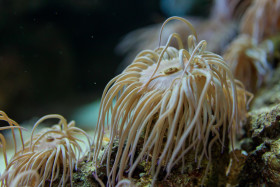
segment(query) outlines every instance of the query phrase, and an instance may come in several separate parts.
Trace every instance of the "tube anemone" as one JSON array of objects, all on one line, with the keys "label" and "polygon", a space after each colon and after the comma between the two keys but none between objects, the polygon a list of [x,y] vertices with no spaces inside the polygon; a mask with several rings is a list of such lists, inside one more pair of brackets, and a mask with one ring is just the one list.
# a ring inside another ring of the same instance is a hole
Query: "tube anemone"
[{"label": "tube anemone", "polygon": [[[145,50],[139,53],[133,62],[122,73],[111,80],[103,92],[95,137],[96,143],[94,154],[94,161],[96,165],[106,161],[107,166],[108,186],[115,186],[115,181],[123,179],[124,171],[128,171],[128,177],[131,178],[133,172],[140,161],[146,158],[151,162],[151,173],[153,177],[153,186],[161,167],[165,169],[169,175],[173,166],[181,161],[188,152],[195,150],[195,158],[198,162],[198,168],[203,158],[208,158],[210,164],[212,159],[211,150],[214,143],[220,143],[222,149],[228,136],[233,144],[236,133],[245,117],[246,105],[247,92],[243,88],[242,82],[237,84],[229,68],[221,56],[205,51],[206,41],[196,42],[196,32],[188,21],[179,17],[171,17],[165,21],[162,27],[171,20],[176,19],[181,21],[188,25],[194,34],[188,37],[188,50],[184,49],[180,37],[176,34],[171,34],[165,46],[161,46],[153,50]],[[106,127],[109,131],[110,140],[103,153],[101,160],[98,160]],[[117,154],[112,157],[112,148],[115,140],[118,140]],[[177,39],[178,49],[169,46],[172,39]],[[136,150],[142,137],[143,144],[136,156]],[[242,105],[237,104],[240,99]],[[206,173],[210,167],[208,163]],[[110,164],[113,158],[113,165]]]},{"label": "tube anemone", "polygon": [[[270,71],[271,69],[268,63],[267,58],[267,54],[270,50],[265,46],[259,45],[258,46],[256,41],[248,35],[241,35],[233,41],[228,47],[223,56],[233,73],[236,79],[242,81],[245,86],[245,88],[254,93],[261,85],[265,81],[269,78]],[[267,41],[267,45],[272,44]]]},{"label": "tube anemone", "polygon": [[[70,177],[71,187],[72,185],[73,169],[77,167],[78,162],[80,158],[80,154],[82,150],[80,143],[88,144],[88,151],[90,148],[90,140],[88,135],[82,130],[76,127],[74,121],[71,121],[68,125],[65,118],[56,114],[51,115],[47,115],[38,120],[35,124],[32,131],[30,140],[25,143],[25,147],[21,152],[16,152],[10,161],[0,179],[0,180],[5,181],[7,186],[11,185],[18,176],[31,170],[38,172],[39,180],[39,186],[44,186],[46,180],[50,180],[50,186],[52,186],[53,181],[57,180],[61,171],[62,175],[58,186],[66,186],[66,183]],[[34,132],[38,125],[48,119],[59,119],[59,123],[50,128],[46,128],[39,133],[34,135]],[[30,177],[21,179],[17,184],[24,185],[29,185],[33,180],[29,181]],[[84,141],[77,138],[76,135],[82,135],[87,138],[87,142]]]},{"label": "tube anemone", "polygon": [[280,31],[280,0],[254,0],[252,4],[247,10],[241,21],[240,28],[240,32],[243,34],[247,34],[254,38],[258,43],[260,42],[267,37],[268,37]]},{"label": "tube anemone", "polygon": [[[27,130],[17,124],[16,122],[9,118],[5,112],[1,111],[0,112],[0,119],[1,121],[5,121],[10,125],[8,126],[0,127],[0,131],[3,130],[10,129],[12,130],[13,140],[14,140],[15,152],[17,151],[17,146],[15,134],[14,129],[19,129],[19,133],[21,140],[22,145],[24,148],[24,144],[22,136],[22,130]],[[8,162],[6,149],[7,145],[5,137],[0,133],[0,146],[2,149],[5,165],[6,168],[8,166]],[[6,179],[4,178],[2,174],[0,174],[0,185],[1,187],[7,185],[8,187]]]},{"label": "tube anemone", "polygon": [[[15,126],[19,127],[18,130],[19,128],[19,133],[22,146],[23,150],[24,148],[24,143],[21,129],[22,129],[24,128],[20,127],[18,123],[8,117],[6,113],[4,111],[0,111],[0,120],[5,121],[9,124],[10,127],[14,127]],[[15,149],[15,154],[17,151],[17,145],[16,138],[14,130],[14,128],[11,128],[12,132]]]}]

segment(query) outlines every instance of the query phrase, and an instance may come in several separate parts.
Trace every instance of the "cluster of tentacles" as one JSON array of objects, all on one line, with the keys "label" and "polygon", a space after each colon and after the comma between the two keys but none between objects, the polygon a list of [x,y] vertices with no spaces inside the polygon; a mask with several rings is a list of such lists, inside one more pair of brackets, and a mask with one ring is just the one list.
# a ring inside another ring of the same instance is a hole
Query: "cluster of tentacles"
[{"label": "cluster of tentacles", "polygon": [[235,39],[228,47],[226,51],[223,56],[229,66],[235,77],[237,79],[241,81],[249,91],[254,92],[266,81],[269,79],[269,73],[271,68],[267,60],[268,53],[272,51],[272,45],[270,41],[266,41],[259,45],[256,42],[253,38],[248,35],[241,35]]},{"label": "cluster of tentacles", "polygon": [[[73,169],[77,167],[78,162],[81,157],[82,149],[80,142],[88,146],[86,150],[89,150],[90,142],[89,136],[82,130],[76,127],[74,121],[71,121],[68,125],[66,119],[59,115],[54,114],[52,115],[47,115],[38,120],[33,127],[30,140],[25,143],[21,137],[22,149],[16,150],[14,155],[8,163],[5,149],[4,136],[2,139],[3,151],[6,164],[6,168],[4,172],[1,176],[1,186],[24,185],[29,185],[33,186],[35,185],[44,186],[47,180],[50,187],[55,180],[60,179],[58,186],[65,186],[70,177],[70,184],[72,185]],[[47,128],[36,134],[35,133],[35,129],[47,119],[57,119],[60,121],[51,128]],[[1,119],[13,124],[17,124],[8,118],[4,112],[0,113],[7,118],[3,118]],[[77,138],[76,135],[81,135],[86,136],[87,142]],[[2,128],[8,128],[7,126]]]},{"label": "cluster of tentacles", "polygon": [[277,34],[280,30],[280,0],[254,0],[251,6],[246,10],[245,14],[242,18],[240,26],[240,33],[249,35],[250,36],[255,39],[258,43],[262,41],[266,38],[272,35]]},{"label": "cluster of tentacles", "polygon": [[[235,80],[228,66],[222,57],[206,50],[206,41],[197,42],[196,32],[192,26],[187,20],[177,17],[171,17],[164,22],[162,29],[171,19],[177,19],[189,26],[193,33],[188,38],[188,49],[184,49],[180,38],[176,33],[171,34],[166,45],[158,47],[154,50],[145,50],[139,53],[133,62],[122,73],[111,80],[107,85],[103,93],[102,98],[97,129],[95,138],[96,144],[94,155],[94,161],[97,165],[106,161],[108,181],[108,186],[115,186],[116,181],[124,179],[124,171],[128,172],[128,179],[132,176],[133,172],[141,160],[148,159],[151,163],[150,171],[153,177],[153,186],[161,169],[166,170],[168,176],[174,166],[180,162],[184,165],[184,156],[194,150],[195,158],[199,167],[203,158],[207,158],[209,162],[206,169],[206,174],[212,159],[211,150],[213,146],[219,144],[224,149],[226,137],[230,139],[233,145],[236,133],[245,118],[247,99],[250,95],[244,88],[243,84]],[[102,158],[99,160],[104,134],[108,127],[110,141],[104,149]],[[112,159],[112,149],[114,142],[118,138],[118,151]],[[143,138],[143,145],[136,157],[136,151],[140,138]],[[178,49],[169,46],[172,39],[177,39]],[[113,159],[113,165],[110,164]]]}]

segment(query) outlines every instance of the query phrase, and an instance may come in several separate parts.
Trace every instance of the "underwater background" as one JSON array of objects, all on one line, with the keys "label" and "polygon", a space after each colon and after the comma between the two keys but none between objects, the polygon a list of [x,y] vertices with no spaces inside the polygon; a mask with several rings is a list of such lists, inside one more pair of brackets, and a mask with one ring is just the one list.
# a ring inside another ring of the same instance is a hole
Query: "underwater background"
[{"label": "underwater background", "polygon": [[[198,41],[206,40],[207,44],[206,50],[222,56],[234,75],[240,82],[235,82],[244,95],[238,95],[238,108],[243,108],[238,114],[245,118],[236,134],[236,141],[226,138],[226,151],[221,151],[219,146],[212,151],[213,159],[203,158],[202,167],[198,168],[191,153],[185,159],[189,161],[182,176],[178,176],[179,167],[172,169],[173,174],[166,180],[159,176],[158,185],[196,185],[204,183],[203,169],[211,168],[206,180],[206,186],[280,186],[280,54],[280,0],[146,0],[140,1],[118,0],[56,0],[0,0],[0,128],[7,141],[7,154],[9,159],[14,157],[12,134],[10,130],[2,131],[1,127],[11,125],[6,115],[28,130],[22,139],[29,140],[33,126],[39,118],[48,114],[59,114],[65,117],[70,125],[72,120],[76,121],[76,126],[84,130],[93,138],[94,131],[104,132],[100,125],[96,127],[102,93],[107,83],[114,77],[122,72],[133,60],[139,51],[146,49],[154,49],[160,45],[165,45],[170,34],[177,33],[182,39],[182,45],[191,51],[186,39],[190,30],[182,23],[175,21],[165,25],[159,42],[161,24],[170,16],[180,16],[192,23],[198,35]],[[96,168],[92,167],[92,162],[83,161],[72,178],[77,186],[80,182],[96,184],[95,174]],[[151,178],[148,171],[150,162],[144,162],[144,167],[140,162],[135,171],[134,182],[141,185],[150,184]],[[114,147],[110,162],[115,160],[114,154],[122,148],[118,145],[119,137],[110,142],[105,131],[104,138],[100,138],[99,148],[82,145],[83,150],[88,148],[89,153],[109,145]],[[5,145],[0,136],[0,149],[4,154],[0,158],[0,177],[4,170]],[[49,119],[36,129],[37,133],[54,123],[57,119]],[[107,180],[103,169],[108,166],[100,164],[98,176],[107,184]],[[79,134],[78,138],[87,140],[87,136]],[[210,142],[213,138],[213,133],[208,133]],[[171,41],[170,46],[177,46],[177,42]],[[237,143],[229,149],[230,141]],[[90,180],[80,180],[81,176]],[[157,120],[158,116],[154,114],[153,119]],[[204,143],[204,147],[208,146],[213,144]],[[109,119],[112,113],[108,112]],[[98,159],[98,153],[94,156]],[[140,153],[137,149],[136,155]]]}]

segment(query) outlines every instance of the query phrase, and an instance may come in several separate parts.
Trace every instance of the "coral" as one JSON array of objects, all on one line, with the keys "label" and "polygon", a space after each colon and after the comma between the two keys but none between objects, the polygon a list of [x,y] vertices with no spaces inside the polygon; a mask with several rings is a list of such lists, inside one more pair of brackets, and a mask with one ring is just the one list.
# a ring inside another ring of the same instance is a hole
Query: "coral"
[{"label": "coral", "polygon": [[[128,179],[132,176],[135,169],[141,160],[146,159],[151,162],[150,171],[153,177],[152,184],[153,186],[162,167],[166,172],[166,178],[170,173],[172,168],[184,159],[187,153],[194,149],[194,157],[199,167],[206,156],[211,164],[212,158],[211,152],[212,146],[219,142],[222,150],[224,146],[226,137],[231,139],[232,147],[237,132],[240,128],[241,123],[245,118],[247,93],[242,84],[234,79],[229,68],[220,56],[205,50],[207,41],[196,42],[196,32],[188,21],[178,17],[171,17],[163,24],[162,29],[169,20],[177,19],[188,25],[194,34],[188,37],[188,50],[184,49],[180,37],[176,34],[171,34],[166,45],[153,50],[145,50],[139,53],[133,62],[122,73],[111,80],[107,85],[102,96],[99,118],[95,137],[96,143],[94,154],[94,161],[96,165],[101,164],[106,158],[108,182],[109,186],[115,186],[115,181],[124,179],[124,171],[128,171]],[[97,160],[101,150],[106,125],[109,129],[110,141],[105,148],[101,161]],[[113,143],[117,138],[119,142],[116,155],[112,155]],[[174,37],[178,43],[179,49],[168,46]],[[137,144],[143,138],[142,150],[136,155]],[[209,168],[208,163],[205,170],[206,175]],[[111,157],[113,157],[113,164],[111,167]]]}]

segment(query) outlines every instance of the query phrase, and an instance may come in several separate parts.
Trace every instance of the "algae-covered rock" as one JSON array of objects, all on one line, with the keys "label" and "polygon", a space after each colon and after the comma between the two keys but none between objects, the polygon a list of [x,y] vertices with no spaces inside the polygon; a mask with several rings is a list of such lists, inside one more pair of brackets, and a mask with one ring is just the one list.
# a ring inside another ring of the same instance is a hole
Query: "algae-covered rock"
[{"label": "algae-covered rock", "polygon": [[270,139],[275,139],[279,137],[280,135],[280,128],[279,124],[280,116],[280,106],[278,103],[278,105],[270,107],[264,107],[260,109],[253,110],[253,111],[249,113],[249,118],[247,126],[247,130],[248,136],[249,136],[253,139],[255,143],[260,143]]},{"label": "algae-covered rock", "polygon": [[244,128],[245,132],[245,136],[243,138],[243,142],[241,146],[244,150],[248,152],[248,155],[245,161],[244,166],[239,174],[239,186],[258,186],[262,185],[273,186],[280,186],[280,80],[280,67],[275,70],[275,72],[270,83],[257,94],[249,113],[247,123]]},{"label": "algae-covered rock", "polygon": [[79,168],[78,166],[77,171],[74,172],[73,178],[74,184],[73,186],[76,187],[82,187],[80,186],[87,187],[95,187],[99,186],[99,185],[95,179],[93,175],[95,168],[93,165],[92,161],[87,162],[85,159],[84,161],[80,163]]},{"label": "algae-covered rock", "polygon": [[[203,184],[207,186],[222,186],[226,185],[227,181],[226,172],[230,160],[229,151],[227,148],[222,149],[221,145],[217,143],[213,146],[212,151],[212,161],[209,163],[209,159],[203,158],[201,163],[198,168],[198,162],[195,156],[195,150],[190,151],[185,157],[185,158],[175,165],[168,176],[166,176],[166,168],[162,167],[156,181],[155,186],[200,186]],[[98,166],[97,172],[91,162],[84,161],[80,164],[80,168],[74,174],[74,178],[75,186],[77,182],[84,181],[84,185],[93,184],[95,185],[97,182],[93,175],[93,173],[106,185],[107,181],[106,170],[106,161]],[[131,179],[129,179],[131,185],[142,186],[151,186],[152,181],[153,177],[150,171],[151,167],[151,155],[150,155],[139,163],[134,171]],[[111,166],[114,162],[114,158],[117,152],[118,144],[118,140],[114,140],[114,145],[112,149],[112,155],[110,162]],[[143,141],[140,139],[137,149],[136,155],[140,152]],[[128,173],[124,173],[124,177],[128,179]],[[209,164],[209,170],[206,174],[206,167]],[[226,141],[225,147],[228,147],[228,141]]]},{"label": "algae-covered rock", "polygon": [[263,176],[267,184],[275,185],[279,185],[280,183],[280,139],[279,139],[275,141],[273,141],[270,145],[270,150],[267,152],[262,156],[264,163],[265,167],[263,172]]},{"label": "algae-covered rock", "polygon": [[[72,186],[75,187],[98,187],[100,186],[98,182],[96,180],[94,176],[94,175],[96,171],[92,161],[88,161],[85,159],[79,163],[77,167],[77,170],[74,169],[73,173]],[[53,182],[53,186],[59,186],[59,180],[57,180]],[[68,181],[66,185],[68,187],[70,187],[70,181]],[[46,186],[49,186],[49,181],[46,181]],[[62,177],[62,173],[60,173],[60,178]]]},{"label": "algae-covered rock", "polygon": [[243,169],[240,174],[240,181],[239,185],[243,186],[258,185],[263,184],[276,185],[280,185],[280,178],[279,180],[280,172],[280,104],[270,107],[264,107],[260,109],[251,111],[249,114],[249,118],[246,127],[246,135],[250,140],[250,146],[246,146],[247,150],[249,153],[247,158]]}]

